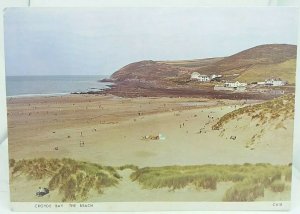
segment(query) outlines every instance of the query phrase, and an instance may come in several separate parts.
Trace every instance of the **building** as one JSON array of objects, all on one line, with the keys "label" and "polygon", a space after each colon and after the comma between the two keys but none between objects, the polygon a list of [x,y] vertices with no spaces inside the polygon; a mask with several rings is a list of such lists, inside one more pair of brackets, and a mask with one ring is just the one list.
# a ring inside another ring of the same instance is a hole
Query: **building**
[{"label": "building", "polygon": [[274,78],[265,80],[265,85],[268,86],[281,86],[286,85],[286,81],[282,81],[280,78],[276,79],[272,79]]},{"label": "building", "polygon": [[212,76],[211,74],[211,78],[210,76],[211,81],[221,81],[221,79],[222,75],[218,75],[214,74]]},{"label": "building", "polygon": [[245,83],[241,83],[238,81],[234,82],[228,82],[224,83],[224,87],[236,88],[239,87],[245,87],[248,85]]},{"label": "building", "polygon": [[222,76],[223,75],[218,75],[214,74],[210,76],[206,75],[201,75],[201,74],[197,72],[193,72],[191,75],[191,80],[196,80],[202,82],[216,81],[220,81],[220,79]]},{"label": "building", "polygon": [[193,72],[191,75],[191,80],[196,80],[202,82],[207,82],[211,80],[209,76],[205,75],[202,75],[197,72]]},{"label": "building", "polygon": [[235,82],[225,82],[224,85],[216,85],[214,88],[214,90],[220,90],[237,91],[245,91],[246,89],[247,84],[245,83],[241,83],[237,81]]},{"label": "building", "polygon": [[199,75],[198,80],[202,82],[209,82],[211,80],[209,76],[205,75]]},{"label": "building", "polygon": [[193,72],[191,75],[191,79],[199,79],[197,78],[201,75],[197,72]]}]

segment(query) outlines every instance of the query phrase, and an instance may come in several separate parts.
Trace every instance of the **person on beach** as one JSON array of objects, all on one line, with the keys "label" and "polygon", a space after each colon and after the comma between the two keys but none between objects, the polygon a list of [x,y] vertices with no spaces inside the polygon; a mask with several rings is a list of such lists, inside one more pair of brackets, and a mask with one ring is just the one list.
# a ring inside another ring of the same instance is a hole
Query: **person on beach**
[{"label": "person on beach", "polygon": [[83,147],[85,144],[83,140],[80,140],[80,147]]}]

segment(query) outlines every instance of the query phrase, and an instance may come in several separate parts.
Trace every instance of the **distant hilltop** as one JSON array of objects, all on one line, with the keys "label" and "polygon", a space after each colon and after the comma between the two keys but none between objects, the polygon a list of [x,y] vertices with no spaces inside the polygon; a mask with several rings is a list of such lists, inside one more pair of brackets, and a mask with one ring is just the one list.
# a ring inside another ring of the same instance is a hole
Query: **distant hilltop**
[{"label": "distant hilltop", "polygon": [[254,47],[240,52],[231,56],[214,58],[189,60],[167,61],[155,61],[149,60],[131,63],[123,67],[111,75],[111,80],[115,82],[130,81],[134,80],[158,82],[167,81],[170,79],[176,79],[180,80],[189,78],[192,73],[196,72],[207,75],[221,75],[225,78],[231,81],[238,81],[250,83],[256,81],[263,81],[271,77],[280,78],[287,81],[292,84],[295,83],[296,60],[297,50],[297,45],[281,44],[267,44]]}]

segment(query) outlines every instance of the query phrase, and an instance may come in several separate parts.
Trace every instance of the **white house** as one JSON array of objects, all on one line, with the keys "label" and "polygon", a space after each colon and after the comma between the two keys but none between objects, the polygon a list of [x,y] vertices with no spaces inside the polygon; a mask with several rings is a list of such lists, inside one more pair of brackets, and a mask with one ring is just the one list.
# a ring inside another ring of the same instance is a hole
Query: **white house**
[{"label": "white house", "polygon": [[236,88],[239,87],[245,87],[248,85],[245,83],[241,83],[238,81],[234,82],[228,82],[224,83],[224,87]]},{"label": "white house", "polygon": [[268,79],[266,80],[265,81],[265,85],[272,86],[282,86],[286,84],[286,82],[281,80],[282,79]]},{"label": "white house", "polygon": [[202,82],[206,82],[210,81],[210,77],[206,75],[199,75],[198,80]]},{"label": "white house", "polygon": [[191,79],[193,80],[197,80],[201,82],[206,82],[210,81],[210,77],[206,75],[202,75],[197,72],[193,72],[191,75]]},{"label": "white house", "polygon": [[238,91],[245,91],[246,89],[247,84],[245,83],[241,83],[237,81],[235,82],[227,82],[223,84],[225,85],[216,85],[214,86],[214,90],[221,90]]},{"label": "white house", "polygon": [[201,75],[197,72],[193,72],[191,75],[191,79],[199,79],[197,78]]},{"label": "white house", "polygon": [[211,75],[210,79],[213,80],[219,79],[220,81],[220,79],[222,76],[223,75],[218,75],[215,74]]}]

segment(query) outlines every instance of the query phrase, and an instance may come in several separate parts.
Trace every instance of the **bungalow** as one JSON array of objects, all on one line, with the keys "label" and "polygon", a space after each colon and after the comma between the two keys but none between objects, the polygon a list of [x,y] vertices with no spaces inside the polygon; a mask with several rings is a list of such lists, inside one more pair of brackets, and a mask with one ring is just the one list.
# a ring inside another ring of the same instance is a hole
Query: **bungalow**
[{"label": "bungalow", "polygon": [[245,87],[248,85],[245,83],[241,83],[238,81],[234,82],[228,82],[224,83],[224,87],[236,88],[239,87]]},{"label": "bungalow", "polygon": [[246,89],[247,84],[245,83],[241,83],[237,81],[235,82],[225,82],[224,85],[215,85],[214,90],[221,90],[238,91],[245,91]]},{"label": "bungalow", "polygon": [[198,79],[198,78],[200,74],[197,72],[193,72],[191,75],[191,79]]},{"label": "bungalow", "polygon": [[197,72],[193,72],[191,75],[191,80],[197,80],[201,82],[206,82],[210,81],[210,77],[206,75],[202,75]]},{"label": "bungalow", "polygon": [[265,80],[265,85],[270,86],[281,86],[286,85],[286,81],[282,81],[280,78],[276,79],[272,79],[274,78]]}]

